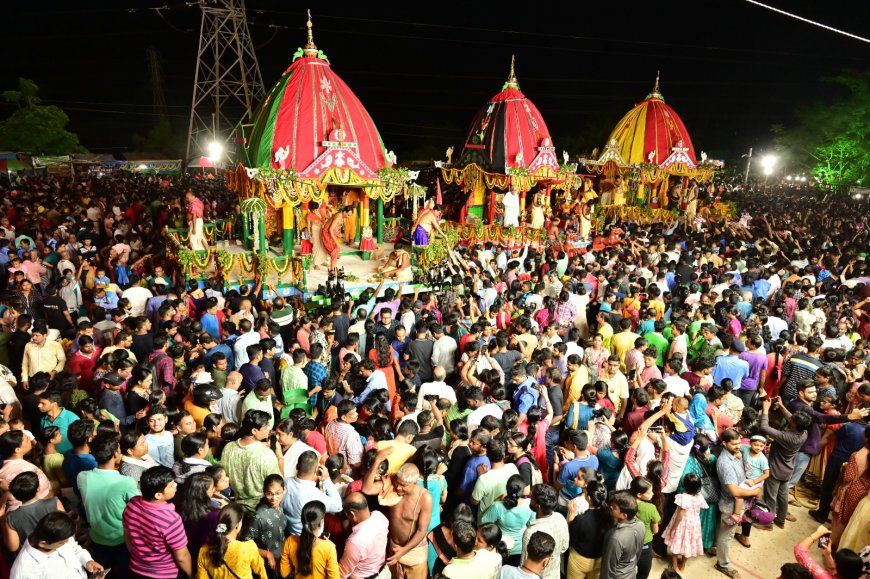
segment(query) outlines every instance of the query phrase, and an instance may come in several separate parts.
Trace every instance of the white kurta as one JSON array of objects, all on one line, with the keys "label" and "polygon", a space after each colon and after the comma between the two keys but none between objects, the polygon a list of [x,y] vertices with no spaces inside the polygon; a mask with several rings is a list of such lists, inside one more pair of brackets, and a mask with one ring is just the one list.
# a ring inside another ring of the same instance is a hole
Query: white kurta
[{"label": "white kurta", "polygon": [[503,220],[504,226],[508,226],[519,227],[520,206],[519,197],[515,194],[509,191],[503,196],[502,201],[504,208],[504,213]]}]

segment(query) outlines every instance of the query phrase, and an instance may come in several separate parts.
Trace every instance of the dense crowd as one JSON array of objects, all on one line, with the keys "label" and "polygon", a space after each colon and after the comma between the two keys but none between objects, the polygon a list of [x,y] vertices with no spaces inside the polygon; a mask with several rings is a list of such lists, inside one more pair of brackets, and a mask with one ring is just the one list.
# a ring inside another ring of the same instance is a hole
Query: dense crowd
[{"label": "dense crowd", "polygon": [[[704,189],[697,214],[673,224],[604,223],[627,232],[620,245],[578,249],[557,243],[516,249],[483,242],[453,249],[437,277],[450,283],[427,290],[378,286],[314,310],[298,299],[261,297],[268,281],[228,291],[222,278],[186,282],[166,250],[163,228],[185,225],[185,192],[202,201],[206,221],[232,213],[236,201],[214,179],[109,176],[66,180],[25,177],[0,189],[0,409],[0,538],[12,578],[105,576],[160,579],[347,578],[647,579],[655,557],[667,563],[662,579],[677,579],[691,557],[710,557],[709,569],[736,578],[731,547],[751,548],[752,528],[782,530],[816,487],[818,530],[794,547],[795,560],[781,565],[782,579],[870,577],[870,440],[866,420],[870,406],[870,279],[867,207],[845,197],[802,191]],[[705,209],[721,192],[739,211],[729,219]],[[547,227],[578,218],[566,204]]]}]

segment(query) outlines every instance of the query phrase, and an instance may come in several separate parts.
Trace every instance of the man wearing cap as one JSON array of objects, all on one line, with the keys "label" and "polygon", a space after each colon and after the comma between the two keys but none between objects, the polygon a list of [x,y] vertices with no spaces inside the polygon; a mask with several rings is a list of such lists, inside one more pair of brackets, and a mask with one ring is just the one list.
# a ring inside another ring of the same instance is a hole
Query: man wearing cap
[{"label": "man wearing cap", "polygon": [[[739,354],[745,351],[744,343],[735,339],[727,333],[723,338],[723,347],[728,350],[727,354],[718,357],[712,373],[714,384],[720,385],[725,378],[731,378],[735,394],[739,391],[742,380],[749,375],[749,365],[746,361],[739,358]],[[748,404],[745,398],[743,403]]]}]

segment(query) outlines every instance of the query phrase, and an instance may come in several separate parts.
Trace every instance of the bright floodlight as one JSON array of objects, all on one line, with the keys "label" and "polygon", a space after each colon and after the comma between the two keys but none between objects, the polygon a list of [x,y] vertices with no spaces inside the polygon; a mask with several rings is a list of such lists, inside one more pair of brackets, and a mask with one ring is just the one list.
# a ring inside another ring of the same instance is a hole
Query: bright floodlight
[{"label": "bright floodlight", "polygon": [[803,182],[806,182],[807,181],[807,177],[805,176],[801,176],[800,180]]},{"label": "bright floodlight", "polygon": [[777,163],[778,159],[775,155],[768,154],[762,157],[761,161],[761,165],[765,176],[771,176]]},{"label": "bright floodlight", "polygon": [[790,181],[794,178],[790,175],[786,177],[786,180]]},{"label": "bright floodlight", "polygon": [[213,162],[217,162],[221,157],[223,153],[224,149],[223,144],[217,141],[212,141],[207,145],[208,159]]},{"label": "bright floodlight", "polygon": [[143,164],[141,164],[137,166],[137,168],[140,172],[141,171],[147,170],[147,165]]}]

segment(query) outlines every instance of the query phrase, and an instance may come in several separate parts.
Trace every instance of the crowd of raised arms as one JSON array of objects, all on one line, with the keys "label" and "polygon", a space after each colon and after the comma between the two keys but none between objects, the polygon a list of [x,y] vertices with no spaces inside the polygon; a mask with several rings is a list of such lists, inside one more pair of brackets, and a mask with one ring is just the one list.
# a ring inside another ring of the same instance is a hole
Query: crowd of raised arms
[{"label": "crowd of raised arms", "polygon": [[668,224],[604,223],[627,232],[623,242],[576,252],[558,241],[516,249],[485,243],[455,248],[441,267],[443,288],[374,287],[320,309],[264,291],[271,282],[229,290],[222,279],[187,282],[167,252],[164,227],[184,227],[185,192],[203,200],[206,221],[233,213],[237,200],[215,179],[106,176],[79,179],[25,178],[0,187],[0,515],[0,575],[15,579],[100,577],[230,579],[274,578],[647,579],[657,557],[662,579],[678,579],[689,559],[707,575],[738,576],[731,550],[750,548],[753,527],[781,533],[816,488],[818,530],[794,546],[794,559],[777,562],[781,579],[870,577],[870,440],[866,420],[870,406],[870,235],[866,202],[804,190],[709,188],[737,207],[731,218],[702,208],[698,217]]}]

